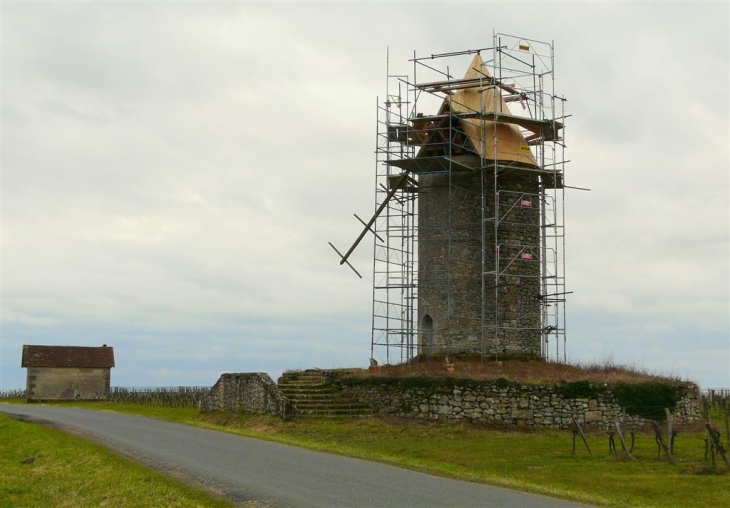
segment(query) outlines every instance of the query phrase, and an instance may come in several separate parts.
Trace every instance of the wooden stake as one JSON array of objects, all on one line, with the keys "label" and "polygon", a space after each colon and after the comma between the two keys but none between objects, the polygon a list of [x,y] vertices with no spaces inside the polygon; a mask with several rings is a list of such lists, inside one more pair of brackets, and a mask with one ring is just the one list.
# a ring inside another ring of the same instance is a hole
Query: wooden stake
[{"label": "wooden stake", "polygon": [[726,439],[725,444],[730,449],[730,401],[727,399],[725,399],[725,403],[723,404],[723,408],[725,412],[725,434],[728,434]]},{"label": "wooden stake", "polygon": [[572,455],[575,455],[576,449],[576,437],[578,434],[578,433],[574,428],[572,434],[573,434],[572,445]]},{"label": "wooden stake", "polygon": [[574,425],[582,439],[589,453],[589,455],[592,455],[592,453],[584,434],[578,423],[576,421],[574,417],[570,417]]},{"label": "wooden stake", "polygon": [[715,446],[716,450],[720,453],[727,467],[730,469],[730,461],[724,448],[719,438],[720,432],[713,429],[709,423],[705,425]]},{"label": "wooden stake", "polygon": [[612,455],[617,455],[615,444],[614,436],[615,432],[607,432],[607,433],[609,437],[609,453],[614,454]]},{"label": "wooden stake", "polygon": [[624,437],[622,431],[621,426],[619,421],[615,421],[615,425],[622,447],[624,453],[628,459],[632,460],[636,460],[630,453],[626,445]]},{"label": "wooden stake", "polygon": [[663,439],[660,427],[658,425],[655,421],[652,421],[652,426],[654,430],[656,438],[662,449],[664,449],[670,463],[673,464],[677,464],[671,452],[668,448]]},{"label": "wooden stake", "polygon": [[665,412],[667,420],[668,438],[668,442],[669,440],[668,446],[669,452],[673,454],[673,422],[671,413],[669,409],[665,407]]}]

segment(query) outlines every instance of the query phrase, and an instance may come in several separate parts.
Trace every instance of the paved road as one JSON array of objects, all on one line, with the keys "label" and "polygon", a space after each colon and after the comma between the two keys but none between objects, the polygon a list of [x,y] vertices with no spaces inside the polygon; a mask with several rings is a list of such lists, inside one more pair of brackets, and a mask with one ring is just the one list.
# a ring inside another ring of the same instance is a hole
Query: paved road
[{"label": "paved road", "polygon": [[325,508],[366,507],[419,507],[476,507],[563,508],[584,506],[520,492],[434,476],[371,462],[343,457],[154,419],[109,412],[44,406],[0,404],[0,412],[50,422],[67,430],[78,433],[156,469],[193,478],[207,487],[225,492],[234,501],[263,500],[277,507]]}]

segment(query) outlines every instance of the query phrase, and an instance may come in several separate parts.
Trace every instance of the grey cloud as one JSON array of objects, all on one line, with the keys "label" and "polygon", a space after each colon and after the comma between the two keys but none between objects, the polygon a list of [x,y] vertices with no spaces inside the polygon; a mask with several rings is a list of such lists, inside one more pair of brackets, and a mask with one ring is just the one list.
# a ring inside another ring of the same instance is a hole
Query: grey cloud
[{"label": "grey cloud", "polygon": [[[266,368],[306,367],[310,363],[347,365],[367,359],[369,347],[371,244],[362,244],[352,259],[365,278],[363,282],[338,262],[327,241],[345,249],[362,228],[351,215],[369,216],[373,210],[376,97],[385,93],[386,47],[390,46],[390,72],[411,73],[411,55],[491,46],[491,28],[556,42],[557,88],[568,97],[568,185],[594,188],[591,193],[567,192],[568,284],[576,290],[573,311],[578,324],[591,309],[602,308],[620,323],[615,327],[591,315],[594,325],[575,328],[575,356],[605,351],[597,340],[618,330],[653,352],[652,331],[686,322],[698,329],[727,330],[728,276],[728,6],[724,4],[531,4],[528,16],[502,4],[426,4],[417,11],[400,4],[205,4],[4,4],[3,8],[3,322],[23,329],[2,337],[2,379],[18,370],[13,354],[25,340],[98,341],[112,332],[120,347],[148,357],[155,383],[185,384],[185,371],[206,375],[220,367],[261,370],[242,356],[224,364],[216,352],[196,363],[193,353],[171,368],[156,340],[197,351],[199,341],[230,351],[237,341]],[[145,377],[128,364],[121,380]],[[717,347],[710,336],[706,350]]]}]

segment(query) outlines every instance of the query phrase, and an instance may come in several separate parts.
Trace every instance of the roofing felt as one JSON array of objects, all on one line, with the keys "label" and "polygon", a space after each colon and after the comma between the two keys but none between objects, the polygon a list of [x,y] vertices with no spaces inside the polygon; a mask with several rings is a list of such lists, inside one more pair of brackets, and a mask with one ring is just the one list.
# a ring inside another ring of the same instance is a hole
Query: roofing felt
[{"label": "roofing felt", "polygon": [[111,368],[115,367],[113,348],[105,346],[99,347],[55,346],[24,345],[23,350],[21,367],[54,367],[99,368]]}]

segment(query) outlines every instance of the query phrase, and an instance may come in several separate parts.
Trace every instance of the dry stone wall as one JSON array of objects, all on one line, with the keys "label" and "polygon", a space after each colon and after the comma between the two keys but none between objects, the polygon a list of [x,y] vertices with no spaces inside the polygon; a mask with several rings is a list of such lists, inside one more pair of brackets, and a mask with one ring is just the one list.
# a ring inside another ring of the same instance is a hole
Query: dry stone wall
[{"label": "dry stone wall", "polygon": [[276,415],[287,421],[292,418],[294,411],[291,401],[284,396],[274,381],[265,373],[223,373],[206,397],[202,398],[200,404],[200,412],[226,411],[241,411],[247,413]]},{"label": "dry stone wall", "polygon": [[[622,415],[623,409],[607,386],[591,396],[573,397],[562,395],[560,386],[528,385],[501,380],[492,381],[454,380],[448,384],[436,383],[432,384],[415,382],[406,378],[371,381],[349,378],[336,381],[347,394],[363,403],[369,404],[375,413],[416,419],[452,422],[476,422],[488,425],[500,425],[562,429],[570,428],[573,418],[580,424],[590,428],[607,429],[623,418],[628,428],[640,428],[646,423],[645,418],[628,414]],[[688,384],[684,396],[677,402],[673,417],[676,423],[687,423],[699,420],[701,415],[700,391],[696,385]]]}]

